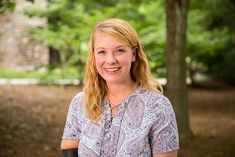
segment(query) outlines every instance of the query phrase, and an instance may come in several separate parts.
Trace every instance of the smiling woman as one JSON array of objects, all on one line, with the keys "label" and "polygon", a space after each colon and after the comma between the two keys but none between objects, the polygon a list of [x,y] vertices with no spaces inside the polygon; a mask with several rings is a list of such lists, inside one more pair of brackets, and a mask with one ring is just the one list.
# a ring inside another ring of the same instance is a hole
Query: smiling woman
[{"label": "smiling woman", "polygon": [[131,82],[132,80],[130,76],[130,69],[132,64],[135,60],[136,51],[120,42],[116,39],[111,36],[101,32],[96,32],[95,35],[95,42],[94,46],[95,58],[96,67],[98,72],[101,76],[106,82],[108,84],[116,84],[120,83],[127,84]]},{"label": "smiling woman", "polygon": [[83,91],[77,94],[71,102],[68,113],[61,145],[65,157],[88,157],[104,157],[108,156],[113,157],[172,157],[176,157],[179,146],[177,126],[174,112],[170,102],[166,97],[162,95],[162,87],[151,76],[146,55],[142,44],[136,32],[126,21],[119,19],[108,19],[97,24],[91,34],[86,69],[86,81]]}]

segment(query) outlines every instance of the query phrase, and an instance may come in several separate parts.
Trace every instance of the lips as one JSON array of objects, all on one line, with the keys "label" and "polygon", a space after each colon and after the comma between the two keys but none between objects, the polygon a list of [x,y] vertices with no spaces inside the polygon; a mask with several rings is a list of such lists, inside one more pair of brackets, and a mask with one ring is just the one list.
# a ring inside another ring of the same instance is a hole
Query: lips
[{"label": "lips", "polygon": [[114,73],[118,72],[121,68],[122,67],[117,67],[113,68],[104,68],[104,70],[108,73]]}]

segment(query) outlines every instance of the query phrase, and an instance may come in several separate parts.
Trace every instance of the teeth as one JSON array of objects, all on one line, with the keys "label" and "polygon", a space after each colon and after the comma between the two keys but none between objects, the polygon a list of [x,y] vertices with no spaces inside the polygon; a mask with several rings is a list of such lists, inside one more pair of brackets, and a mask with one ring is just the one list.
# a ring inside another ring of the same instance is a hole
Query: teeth
[{"label": "teeth", "polygon": [[106,71],[113,72],[118,70],[120,68],[106,68]]}]

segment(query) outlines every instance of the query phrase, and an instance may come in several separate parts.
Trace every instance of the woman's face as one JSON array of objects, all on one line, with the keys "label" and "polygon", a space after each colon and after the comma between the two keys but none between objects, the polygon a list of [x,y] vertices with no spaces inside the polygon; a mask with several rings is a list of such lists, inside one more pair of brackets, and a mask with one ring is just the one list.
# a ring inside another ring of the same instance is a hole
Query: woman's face
[{"label": "woman's face", "polygon": [[119,41],[111,36],[107,34],[100,32],[96,32],[95,35],[94,50],[95,62],[97,71],[106,82],[107,83],[114,83],[118,84],[123,83],[121,84],[129,83],[131,82],[131,78],[130,71],[132,62],[134,62],[136,57],[135,58],[136,55],[132,48],[129,47]]}]

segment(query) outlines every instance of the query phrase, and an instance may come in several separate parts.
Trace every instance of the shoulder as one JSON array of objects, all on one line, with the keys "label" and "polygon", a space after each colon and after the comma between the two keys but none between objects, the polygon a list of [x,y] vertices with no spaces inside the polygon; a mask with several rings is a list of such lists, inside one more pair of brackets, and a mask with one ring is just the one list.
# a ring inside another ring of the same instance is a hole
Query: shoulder
[{"label": "shoulder", "polygon": [[152,109],[156,108],[154,109],[161,110],[168,110],[172,108],[172,105],[169,99],[164,95],[152,90],[146,89],[148,88],[143,87],[143,88],[139,95],[144,102],[145,102],[146,106],[147,107]]},{"label": "shoulder", "polygon": [[82,110],[83,96],[84,95],[83,92],[78,92],[78,93],[74,95],[70,103],[70,108],[72,108],[74,110]]},{"label": "shoulder", "polygon": [[83,98],[84,93],[82,91],[77,93],[76,93],[72,100],[79,101],[81,101]]}]

